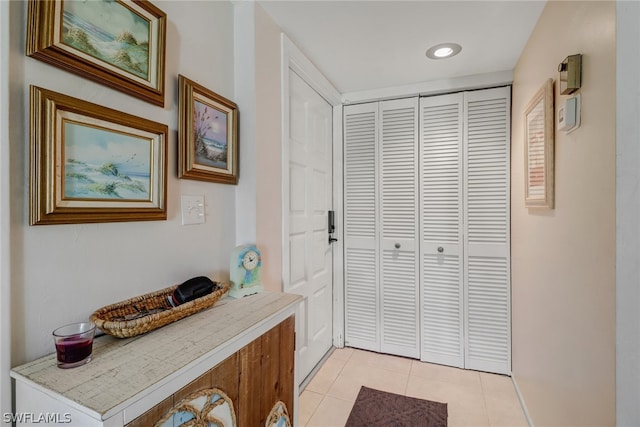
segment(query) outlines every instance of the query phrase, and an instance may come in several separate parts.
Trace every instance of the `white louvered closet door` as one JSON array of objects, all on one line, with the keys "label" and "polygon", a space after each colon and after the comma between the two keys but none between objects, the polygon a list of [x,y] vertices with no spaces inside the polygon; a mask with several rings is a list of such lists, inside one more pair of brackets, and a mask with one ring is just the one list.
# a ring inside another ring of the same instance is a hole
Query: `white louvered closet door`
[{"label": "white louvered closet door", "polygon": [[465,200],[465,259],[464,263],[466,306],[465,327],[465,354],[466,368],[508,374],[511,370],[510,281],[510,104],[510,88],[506,87],[465,93],[465,179],[466,183]]},{"label": "white louvered closet door", "polygon": [[421,350],[420,358],[424,361],[460,367],[464,367],[463,310],[463,215],[462,207],[463,195],[463,93],[420,98],[420,192],[421,283],[422,293],[421,303],[422,317]]},{"label": "white louvered closet door", "polygon": [[344,186],[345,202],[344,206],[345,218],[344,222],[345,238],[345,345],[375,351],[380,351],[379,306],[378,236],[379,224],[377,216],[378,207],[377,168],[378,103],[344,106]]},{"label": "white louvered closet door", "polygon": [[380,119],[379,146],[379,183],[380,193],[379,215],[381,224],[380,253],[381,276],[380,281],[380,292],[381,352],[415,358],[420,356],[419,315],[419,287],[417,254],[419,246],[417,213],[418,195],[418,98],[405,99],[381,102],[379,108]]},{"label": "white louvered closet door", "polygon": [[344,107],[345,219],[345,343],[353,347],[412,357],[435,363],[499,373],[511,373],[510,310],[510,234],[509,211],[510,88],[500,88],[413,99],[398,100]]}]

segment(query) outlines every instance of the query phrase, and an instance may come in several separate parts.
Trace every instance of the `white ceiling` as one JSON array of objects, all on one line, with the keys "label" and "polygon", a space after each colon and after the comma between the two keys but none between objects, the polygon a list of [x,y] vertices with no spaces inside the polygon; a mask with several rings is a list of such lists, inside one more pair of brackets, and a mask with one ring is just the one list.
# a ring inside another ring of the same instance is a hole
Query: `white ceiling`
[{"label": "white ceiling", "polygon": [[[259,0],[260,4],[281,28],[334,85],[342,93],[385,88],[500,71],[509,71],[513,69],[544,7],[544,0],[522,1],[507,0],[497,1],[430,1],[343,1]],[[454,42],[462,45],[462,52],[455,57],[443,60],[430,60],[425,55],[426,50],[433,45],[445,42]]]}]

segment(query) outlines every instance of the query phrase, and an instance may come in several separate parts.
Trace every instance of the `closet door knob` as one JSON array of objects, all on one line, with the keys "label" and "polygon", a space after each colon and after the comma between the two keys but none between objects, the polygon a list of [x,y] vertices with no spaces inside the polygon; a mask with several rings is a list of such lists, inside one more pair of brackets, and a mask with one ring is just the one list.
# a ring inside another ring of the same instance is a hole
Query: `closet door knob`
[{"label": "closet door knob", "polygon": [[397,249],[399,249],[401,247],[400,243],[395,243],[394,247]]},{"label": "closet door knob", "polygon": [[443,253],[444,252],[444,248],[441,246],[440,245],[437,249],[437,250],[439,253]]}]

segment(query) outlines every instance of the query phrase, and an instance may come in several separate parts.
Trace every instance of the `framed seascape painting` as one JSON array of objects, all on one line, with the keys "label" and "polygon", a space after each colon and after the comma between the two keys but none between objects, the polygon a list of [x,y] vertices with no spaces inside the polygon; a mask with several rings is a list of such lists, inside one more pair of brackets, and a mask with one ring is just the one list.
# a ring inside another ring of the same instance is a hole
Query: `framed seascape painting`
[{"label": "framed seascape painting", "polygon": [[553,79],[548,79],[545,83],[536,93],[528,105],[524,113],[525,135],[525,207],[533,207],[554,208],[554,108]]},{"label": "framed seascape painting", "polygon": [[30,0],[28,7],[27,38],[27,55],[62,68],[160,106],[164,106],[166,31],[166,14],[146,0],[92,0],[88,1],[54,0]]},{"label": "framed seascape painting", "polygon": [[178,177],[182,178],[231,184],[237,184],[238,174],[238,110],[236,104],[229,100],[180,75],[179,80],[179,144]]},{"label": "framed seascape painting", "polygon": [[30,225],[157,220],[166,220],[167,141],[168,126],[34,86],[30,90]]}]

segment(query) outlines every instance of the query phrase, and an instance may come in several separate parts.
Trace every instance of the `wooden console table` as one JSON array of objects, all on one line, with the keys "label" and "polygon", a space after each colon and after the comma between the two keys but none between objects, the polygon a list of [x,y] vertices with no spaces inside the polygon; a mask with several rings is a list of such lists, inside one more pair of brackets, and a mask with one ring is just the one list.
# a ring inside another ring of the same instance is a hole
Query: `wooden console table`
[{"label": "wooden console table", "polygon": [[57,417],[61,425],[115,427],[152,426],[182,399],[200,390],[213,388],[223,390],[233,403],[238,426],[264,426],[270,410],[278,401],[285,404],[292,422],[297,408],[297,382],[294,377],[294,317],[296,308],[302,297],[292,294],[264,292],[237,300],[224,298],[211,308],[146,334],[128,339],[119,339],[108,336],[98,337],[94,343],[92,359],[88,364],[72,369],[57,369],[55,353],[13,369],[11,374],[16,384],[16,414],[44,415]]}]

